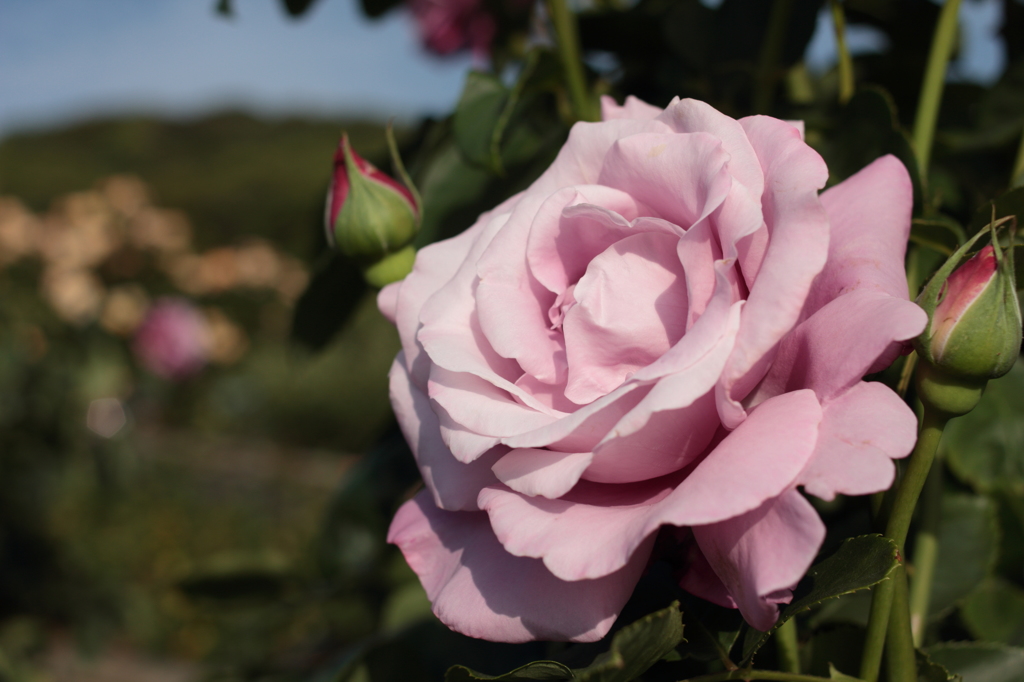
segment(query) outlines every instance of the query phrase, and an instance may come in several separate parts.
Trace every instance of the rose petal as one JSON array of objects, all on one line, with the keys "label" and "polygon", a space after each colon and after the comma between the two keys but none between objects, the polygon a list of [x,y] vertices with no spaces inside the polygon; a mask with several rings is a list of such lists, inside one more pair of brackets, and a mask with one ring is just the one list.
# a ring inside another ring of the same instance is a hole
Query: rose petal
[{"label": "rose petal", "polygon": [[797,321],[814,279],[824,266],[828,251],[828,217],[817,196],[817,190],[824,186],[828,173],[822,158],[802,141],[794,128],[783,121],[762,116],[755,116],[740,120],[765,170],[766,190],[762,197],[763,211],[769,234],[769,245],[761,268],[748,296],[736,345],[718,388],[720,414],[727,428],[734,428],[745,416],[745,411],[739,403],[764,375],[776,345]]},{"label": "rose petal", "polygon": [[629,119],[648,120],[656,118],[663,110],[647,103],[631,95],[627,95],[623,105],[619,106],[611,96],[603,95],[600,99],[602,114],[602,120],[606,121],[616,119]]},{"label": "rose petal", "polygon": [[914,447],[917,436],[917,420],[915,414],[898,395],[881,383],[861,382],[839,397],[825,403],[819,440],[814,454],[797,481],[809,493],[827,500],[833,499],[836,494],[861,495],[889,489],[896,471],[891,459],[907,456]]},{"label": "rose petal", "polygon": [[432,410],[428,399],[415,385],[404,361],[404,355],[400,352],[393,363],[389,376],[391,402],[403,434],[413,453],[425,484],[438,507],[453,511],[478,509],[476,499],[481,487],[497,482],[491,467],[506,451],[504,447],[495,448],[469,465],[458,462],[442,441],[439,433],[437,417]]},{"label": "rose petal", "polygon": [[379,292],[377,298],[378,308],[384,317],[393,324],[396,324],[399,294],[399,290],[401,285],[401,280],[387,285]]},{"label": "rose petal", "polygon": [[677,96],[657,119],[670,126],[675,131],[681,133],[709,133],[721,142],[724,150],[728,153],[730,174],[744,186],[756,201],[764,190],[765,182],[758,156],[750,142],[746,132],[740,122],[718,111],[706,103],[692,99],[680,99]]},{"label": "rose petal", "polygon": [[522,195],[520,203],[524,201],[535,210],[541,201],[560,189],[571,186],[606,184],[597,182],[609,149],[621,139],[633,134],[651,132],[672,132],[667,125],[657,120],[618,119],[598,123],[578,122],[571,129],[567,140],[552,164]]},{"label": "rose petal", "polygon": [[[609,188],[601,188],[578,187],[572,188],[573,194],[565,201],[565,192],[556,193],[542,205],[531,226],[526,252],[530,273],[551,292],[559,294],[582,277],[592,259],[620,240],[635,233],[633,222],[643,209],[627,193]],[[511,262],[512,267],[521,269],[521,263]],[[508,261],[507,254],[501,254],[503,261]],[[677,234],[682,235],[682,230],[675,227]]]},{"label": "rose petal", "polygon": [[755,628],[766,632],[774,625],[778,617],[777,603],[788,603],[792,597],[790,591],[807,571],[824,539],[825,528],[813,507],[796,490],[790,490],[776,498],[769,499],[756,509],[743,515],[716,524],[693,527],[693,533],[703,553],[736,602],[744,618]]},{"label": "rose petal", "polygon": [[[534,240],[533,232],[545,229],[551,231],[550,224],[558,225],[565,207],[587,201],[601,201],[627,212],[635,210],[635,202],[623,193],[597,187],[568,187],[554,193],[541,204],[535,214],[525,214],[517,208],[502,229],[480,256],[475,270],[479,279],[475,291],[476,311],[482,332],[488,345],[500,356],[516,360],[523,371],[545,383],[558,383],[564,380],[565,367],[564,348],[560,334],[551,329],[548,313],[557,293],[561,293],[568,284],[546,291],[541,280],[536,279],[522,259],[511,254],[527,254],[527,243]],[[557,262],[560,254],[553,254],[545,260]]]},{"label": "rose petal", "polygon": [[608,151],[599,178],[600,183],[625,191],[639,202],[655,211],[655,215],[686,229],[711,213],[726,199],[733,181],[726,167],[729,158],[719,139],[705,133],[673,134],[641,133],[619,139]]},{"label": "rose petal", "polygon": [[586,404],[611,391],[639,369],[653,363],[683,336],[687,319],[686,285],[683,270],[675,251],[677,237],[649,232],[633,235],[621,240],[593,260],[575,288],[576,305],[569,309],[563,322],[569,378],[565,396],[577,404]]},{"label": "rose petal", "polygon": [[579,480],[583,472],[593,459],[593,453],[564,453],[543,449],[524,448],[511,450],[493,465],[492,471],[499,480],[513,490],[528,496],[541,496],[552,499],[560,497],[569,491]]},{"label": "rose petal", "polygon": [[722,581],[715,572],[694,538],[687,544],[686,565],[686,570],[679,580],[679,585],[689,593],[711,602],[727,608],[738,608],[737,604]]},{"label": "rose petal", "polygon": [[[652,411],[646,404],[646,399],[625,417],[595,449],[583,476],[587,480],[602,483],[627,483],[660,477],[684,468],[700,456],[718,430],[719,424],[713,391],[709,391],[689,405],[679,409]],[[630,416],[642,411],[645,419],[642,427],[630,428]],[[624,425],[628,433],[620,433],[620,425]]]},{"label": "rose petal", "polygon": [[873,290],[855,290],[834,300],[799,325],[783,339],[771,367],[749,402],[753,405],[766,397],[797,389],[810,388],[824,401],[844,392],[859,381],[894,342],[911,339],[920,334],[927,322],[927,315],[915,303]]},{"label": "rose petal", "polygon": [[529,432],[558,420],[556,415],[540,411],[531,406],[525,406],[515,401],[507,392],[472,374],[449,371],[435,364],[431,369],[428,384],[428,395],[444,409],[455,423],[476,434],[500,437],[516,435]]},{"label": "rose petal", "polygon": [[815,283],[807,302],[808,308],[804,315],[809,315],[843,293],[856,289],[869,289],[904,299],[909,298],[904,262],[911,221],[913,190],[909,174],[901,162],[893,156],[887,155],[878,159],[854,175],[823,193],[820,200],[828,214],[831,228],[828,261]]},{"label": "rose petal", "polygon": [[453,278],[469,254],[481,241],[488,242],[492,238],[494,226],[488,231],[488,223],[483,216],[476,224],[456,237],[429,245],[418,251],[412,272],[403,280],[390,286],[389,298],[394,293],[397,299],[393,315],[406,355],[407,365],[418,387],[425,390],[430,360],[422,354],[422,347],[417,339],[420,324],[419,315],[426,300]]},{"label": "rose petal", "polygon": [[482,489],[477,504],[488,513],[494,532],[505,549],[514,555],[541,558],[550,571],[559,578],[570,580],[596,578],[613,572],[625,565],[639,545],[662,525],[688,526],[715,523],[749,512],[790,487],[813,453],[823,413],[812,391],[799,391],[774,398],[758,407],[677,485],[671,476],[642,483],[607,485],[582,481],[561,499],[525,497],[499,485]]},{"label": "rose petal", "polygon": [[600,579],[564,582],[551,575],[538,560],[510,556],[495,539],[484,513],[448,512],[437,509],[422,492],[400,508],[390,527],[387,541],[399,546],[411,568],[417,573],[439,619],[449,627],[468,636],[506,642],[545,640],[596,641],[606,634],[630,595],[645,565],[652,543],[648,542],[645,551],[637,551],[633,560],[620,571]]}]

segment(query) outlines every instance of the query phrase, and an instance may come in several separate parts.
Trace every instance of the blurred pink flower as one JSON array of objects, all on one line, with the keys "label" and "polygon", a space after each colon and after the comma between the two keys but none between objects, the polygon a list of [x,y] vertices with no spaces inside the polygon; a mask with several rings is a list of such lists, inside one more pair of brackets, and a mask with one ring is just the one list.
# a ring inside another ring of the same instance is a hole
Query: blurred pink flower
[{"label": "blurred pink flower", "polygon": [[482,0],[409,0],[408,5],[416,20],[421,37],[427,49],[441,55],[446,55],[468,47],[478,56],[487,56],[490,52],[491,44],[497,31],[497,22]]},{"label": "blurred pink flower", "polygon": [[155,303],[138,329],[133,344],[133,351],[140,364],[153,373],[167,379],[180,380],[196,374],[204,367],[208,360],[210,344],[210,333],[208,324],[202,312],[184,298],[163,298]]}]

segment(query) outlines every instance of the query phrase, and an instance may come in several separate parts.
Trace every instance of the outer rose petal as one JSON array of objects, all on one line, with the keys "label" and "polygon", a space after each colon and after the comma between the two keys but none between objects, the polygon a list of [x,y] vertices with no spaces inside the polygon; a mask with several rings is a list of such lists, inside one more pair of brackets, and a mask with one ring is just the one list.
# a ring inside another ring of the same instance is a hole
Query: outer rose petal
[{"label": "outer rose petal", "polygon": [[[382,291],[378,301],[389,305],[387,310],[382,309],[384,314],[395,321],[406,357],[406,363],[418,386],[425,389],[431,360],[424,355],[417,337],[420,326],[419,314],[425,302],[454,276],[478,240],[484,235],[486,223],[483,215],[475,225],[454,238],[432,244],[420,250],[417,254],[413,270],[404,280],[390,285]],[[396,298],[394,310],[390,308],[392,297]]]},{"label": "outer rose petal", "polygon": [[913,449],[917,435],[917,420],[915,414],[892,390],[880,383],[861,382],[841,396],[825,404],[820,436],[814,455],[797,480],[808,493],[827,500],[833,499],[836,494],[859,495],[885,490],[892,484],[896,469],[890,459],[904,457]]},{"label": "outer rose petal", "polygon": [[843,392],[858,382],[892,346],[894,341],[903,341],[917,337],[927,323],[927,315],[915,303],[867,289],[850,292],[828,303],[784,338],[767,375],[750,400],[754,404],[769,396],[803,388],[812,388],[823,401]]},{"label": "outer rose petal", "polygon": [[661,114],[663,110],[647,103],[631,95],[626,97],[623,105],[619,106],[612,97],[605,95],[600,98],[603,122],[614,119],[627,119],[650,120]]},{"label": "outer rose petal", "polygon": [[813,507],[794,489],[767,501],[755,510],[716,524],[693,527],[693,533],[708,561],[729,591],[747,622],[759,630],[766,631],[776,622],[778,615],[777,603],[788,603],[792,597],[790,591],[809,568],[825,537],[825,528]]},{"label": "outer rose petal", "polygon": [[494,537],[484,513],[446,512],[434,507],[426,493],[422,492],[399,509],[390,527],[387,541],[399,546],[411,568],[417,573],[439,619],[452,629],[467,635],[494,641],[513,642],[544,640],[596,641],[606,634],[631,593],[645,565],[653,542],[635,554],[633,560],[620,571],[600,579],[565,582],[552,576],[540,561],[508,555]]},{"label": "outer rose petal", "polygon": [[404,355],[400,351],[390,371],[390,397],[398,421],[407,442],[412,450],[425,484],[430,491],[437,506],[449,510],[477,510],[476,498],[480,489],[497,481],[490,467],[505,453],[505,448],[496,448],[470,464],[463,464],[456,459],[442,441],[439,431],[438,418],[431,409],[429,401],[414,384],[404,363]]},{"label": "outer rose petal", "polygon": [[903,299],[909,298],[904,262],[911,221],[913,190],[909,175],[902,163],[892,155],[880,158],[854,175],[823,193],[820,200],[828,214],[831,228],[828,260],[808,297],[806,315],[811,314],[831,300],[852,289],[870,289]]},{"label": "outer rose petal", "polygon": [[811,391],[799,391],[775,398],[759,406],[737,430],[731,433],[679,482],[678,477],[667,477],[634,484],[598,484],[583,482],[560,499],[528,498],[499,486],[482,489],[477,504],[487,512],[498,540],[512,555],[539,557],[553,574],[569,581],[608,575],[627,564],[635,551],[663,525],[688,526],[715,523],[743,515],[791,487],[813,453],[822,412]]}]

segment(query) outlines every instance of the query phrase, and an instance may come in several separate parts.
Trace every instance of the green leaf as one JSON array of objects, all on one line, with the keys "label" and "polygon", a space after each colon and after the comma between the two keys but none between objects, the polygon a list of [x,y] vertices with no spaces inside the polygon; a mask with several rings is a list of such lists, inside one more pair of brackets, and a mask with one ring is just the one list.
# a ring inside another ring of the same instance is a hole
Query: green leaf
[{"label": "green leaf", "polygon": [[492,176],[485,170],[467,163],[453,139],[449,138],[438,144],[429,163],[420,174],[418,183],[423,203],[423,222],[414,244],[421,247],[439,240],[453,236],[471,225],[480,211],[473,208],[487,188]]},{"label": "green leaf", "polygon": [[511,100],[512,93],[497,76],[477,71],[472,71],[467,74],[466,82],[453,119],[453,132],[459,149],[466,159],[499,174],[503,172],[500,155],[500,141],[503,130],[499,125]]},{"label": "green leaf", "polygon": [[963,682],[1019,682],[1024,679],[1024,649],[991,643],[971,642],[973,643],[943,643],[927,648],[926,652],[931,660],[963,678]]},{"label": "green leaf", "polygon": [[793,601],[781,610],[779,621],[766,633],[748,627],[743,642],[742,650],[743,666],[748,665],[752,657],[778,627],[797,614],[819,603],[854,591],[868,588],[886,578],[898,563],[896,546],[893,541],[877,535],[869,535],[847,539],[835,553],[812,567],[794,590]]},{"label": "green leaf", "polygon": [[1006,491],[1019,498],[1024,496],[1024,402],[1020,398],[1024,393],[1024,363],[1018,362],[1006,376],[990,381],[978,406],[969,414],[950,421],[945,430],[941,447],[945,452],[949,466],[955,475],[981,492]]},{"label": "green leaf", "polygon": [[860,679],[843,673],[837,669],[829,662],[829,678],[834,680],[838,680],[858,682]]},{"label": "green leaf", "polygon": [[512,88],[508,88],[495,75],[474,71],[469,73],[453,118],[453,133],[459,150],[468,161],[488,169],[493,174],[504,176],[508,168],[525,162],[532,158],[554,134],[558,134],[558,127],[544,115],[545,105],[538,97],[540,92],[558,86],[551,79],[553,58],[549,51],[537,48],[529,52],[520,74]]},{"label": "green leaf", "polygon": [[946,667],[934,661],[925,653],[918,649],[915,653],[918,676],[918,682],[963,682],[961,675],[951,673]]},{"label": "green leaf", "polygon": [[681,654],[685,657],[701,661],[724,660],[738,638],[743,622],[742,618],[736,609],[725,608],[696,598],[687,598],[684,609],[683,624],[688,636],[686,641],[679,649]]},{"label": "green leaf", "polygon": [[1024,590],[1009,582],[997,577],[991,577],[980,584],[965,600],[960,611],[961,617],[971,634],[977,639],[1019,646],[1024,645]]},{"label": "green leaf", "polygon": [[232,0],[217,0],[215,11],[219,14],[225,17],[232,17],[234,13],[233,11]]},{"label": "green leaf", "polygon": [[947,612],[976,587],[991,571],[997,558],[999,533],[995,505],[988,497],[966,494],[948,494],[943,497],[938,539],[938,552],[930,599],[930,617],[935,618]]},{"label": "green leaf", "polygon": [[462,666],[454,666],[448,670],[445,676],[445,682],[471,682],[481,680],[496,680],[504,682],[517,682],[521,680],[545,680],[558,681],[575,679],[572,670],[558,662],[550,661],[535,661],[508,673],[498,676],[492,676],[479,673]]},{"label": "green leaf", "polygon": [[628,682],[636,678],[674,649],[683,639],[683,624],[678,602],[674,602],[669,607],[650,614],[626,626],[614,635],[609,651],[598,656],[590,666],[573,671],[576,679],[582,682]]}]

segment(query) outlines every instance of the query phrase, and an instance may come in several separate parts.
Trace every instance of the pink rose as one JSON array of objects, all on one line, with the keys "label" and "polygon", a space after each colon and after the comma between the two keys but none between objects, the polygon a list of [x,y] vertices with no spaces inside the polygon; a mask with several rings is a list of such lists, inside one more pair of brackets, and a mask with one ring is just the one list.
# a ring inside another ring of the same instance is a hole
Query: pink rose
[{"label": "pink rose", "polygon": [[497,30],[495,19],[487,10],[482,0],[409,0],[408,5],[418,25],[420,34],[425,46],[431,51],[441,55],[449,54],[469,46],[479,56],[486,56],[490,51],[490,47]]},{"label": "pink rose", "polygon": [[393,406],[427,487],[399,509],[389,533],[423,583],[437,616],[450,627],[471,636],[511,642],[539,639],[596,640],[606,633],[641,576],[662,526],[687,559],[680,585],[697,596],[738,609],[755,628],[768,629],[820,548],[826,528],[798,488],[823,499],[885,490],[894,478],[893,458],[905,456],[915,443],[916,417],[891,389],[860,378],[889,364],[927,322],[924,312],[908,299],[903,263],[912,206],[911,179],[897,159],[886,156],[818,197],[829,173],[792,123],[758,115],[736,121],[698,101],[676,99],[663,111],[631,97],[623,108],[606,98],[603,123],[577,123],[555,162],[531,187],[487,213],[462,235],[422,249],[410,276],[380,292],[380,308],[397,325],[403,347],[390,372]]},{"label": "pink rose", "polygon": [[153,373],[167,379],[180,380],[198,373],[207,363],[210,347],[209,326],[202,312],[187,300],[179,298],[163,298],[155,303],[136,332],[133,342],[133,351],[140,364]]}]

